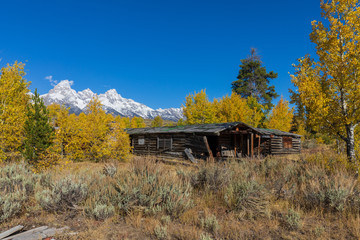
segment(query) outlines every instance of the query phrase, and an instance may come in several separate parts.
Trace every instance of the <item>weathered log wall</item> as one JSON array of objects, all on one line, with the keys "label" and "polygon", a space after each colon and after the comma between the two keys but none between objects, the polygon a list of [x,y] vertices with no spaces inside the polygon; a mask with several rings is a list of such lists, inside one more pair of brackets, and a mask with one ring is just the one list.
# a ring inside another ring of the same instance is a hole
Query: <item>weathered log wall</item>
[{"label": "weathered log wall", "polygon": [[[260,154],[264,156],[269,155],[270,153],[271,146],[270,142],[270,138],[261,138],[260,145]],[[257,150],[256,151],[257,153]]]},{"label": "weathered log wall", "polygon": [[284,148],[283,139],[282,137],[275,136],[271,138],[271,145],[270,154],[276,155],[285,154],[289,154],[300,153],[301,149],[301,139],[299,138],[292,138],[292,148]]},{"label": "weathered log wall", "polygon": [[[142,136],[136,135],[131,136],[131,140],[134,154],[141,155],[160,155],[178,157],[185,157],[184,151],[187,147],[192,150],[194,156],[199,157],[209,157],[209,152],[203,136],[191,134],[147,134]],[[282,154],[287,154],[300,153],[301,148],[300,144],[301,144],[300,138],[292,138],[292,148],[284,148],[283,137],[276,136],[270,137],[260,137],[260,150],[259,147],[259,139],[254,133],[253,138],[253,145],[254,143],[253,152],[256,157],[259,153],[262,155],[267,155],[271,154],[275,155]],[[221,134],[217,139],[215,148],[220,149],[221,146],[227,146],[231,149],[236,149],[237,153],[241,152],[243,156],[247,156],[249,147],[249,152],[251,155],[251,145],[248,147],[248,144],[251,144],[250,136],[250,134],[237,135],[229,134]],[[171,149],[158,149],[158,139],[160,138],[171,139],[172,144]],[[140,144],[142,140],[138,141],[143,138],[143,144]],[[213,152],[217,150],[212,147]]]},{"label": "weathered log wall", "polygon": [[[155,134],[153,135],[144,135],[142,136],[134,135],[131,137],[131,141],[133,148],[133,153],[139,155],[154,155],[175,156],[184,157],[184,152],[185,148],[190,148],[195,156],[208,156],[208,151],[204,141],[204,136],[198,136],[190,134],[176,134],[172,135],[164,134]],[[163,138],[172,139],[172,145],[171,149],[158,149],[158,138]],[[144,144],[139,144],[139,139],[144,139]]]}]

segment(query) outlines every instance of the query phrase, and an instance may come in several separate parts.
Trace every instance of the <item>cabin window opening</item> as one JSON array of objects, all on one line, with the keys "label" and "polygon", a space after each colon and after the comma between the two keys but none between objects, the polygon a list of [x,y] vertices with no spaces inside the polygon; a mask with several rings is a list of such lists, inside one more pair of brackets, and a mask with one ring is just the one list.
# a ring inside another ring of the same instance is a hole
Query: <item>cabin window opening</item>
[{"label": "cabin window opening", "polygon": [[138,145],[144,145],[145,143],[145,141],[144,137],[139,137],[138,140]]},{"label": "cabin window opening", "polygon": [[172,138],[157,138],[157,149],[162,150],[172,150]]},{"label": "cabin window opening", "polygon": [[293,148],[292,139],[292,137],[283,137],[283,148],[288,149],[289,149]]}]

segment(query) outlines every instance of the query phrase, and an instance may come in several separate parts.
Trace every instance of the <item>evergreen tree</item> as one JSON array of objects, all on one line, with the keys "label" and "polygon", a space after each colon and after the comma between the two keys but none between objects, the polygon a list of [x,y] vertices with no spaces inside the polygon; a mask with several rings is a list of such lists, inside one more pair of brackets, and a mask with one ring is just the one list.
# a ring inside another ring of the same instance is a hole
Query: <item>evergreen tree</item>
[{"label": "evergreen tree", "polygon": [[256,53],[256,49],[251,49],[251,55],[245,59],[241,60],[240,70],[236,81],[232,82],[232,88],[234,92],[238,94],[243,98],[254,97],[261,104],[267,107],[267,112],[273,107],[272,100],[279,96],[275,91],[275,86],[269,86],[270,80],[277,78],[277,73],[272,72],[267,72],[266,68],[262,64],[260,57]]},{"label": "evergreen tree", "polygon": [[24,125],[25,140],[24,143],[24,155],[29,162],[33,164],[38,161],[41,154],[45,153],[46,149],[51,146],[54,134],[53,129],[50,124],[50,119],[48,110],[43,101],[35,89],[35,93],[32,97],[32,103],[28,104],[26,112],[27,118]]}]

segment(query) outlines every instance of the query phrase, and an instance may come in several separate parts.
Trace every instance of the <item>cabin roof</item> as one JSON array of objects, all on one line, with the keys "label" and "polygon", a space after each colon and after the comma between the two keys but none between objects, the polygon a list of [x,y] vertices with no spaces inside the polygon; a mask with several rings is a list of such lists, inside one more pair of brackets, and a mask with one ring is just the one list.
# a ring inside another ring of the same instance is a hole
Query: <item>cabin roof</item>
[{"label": "cabin roof", "polygon": [[205,124],[201,124],[181,126],[151,127],[153,128],[129,128],[125,131],[130,135],[136,135],[155,134],[178,133],[194,133],[210,135],[219,135],[223,131],[232,129],[237,126],[242,126],[251,129],[257,133],[261,135],[265,135],[270,136],[270,135],[283,136],[302,137],[299,135],[295,134],[274,129],[255,128],[241,122],[233,122],[229,123],[225,123]]}]

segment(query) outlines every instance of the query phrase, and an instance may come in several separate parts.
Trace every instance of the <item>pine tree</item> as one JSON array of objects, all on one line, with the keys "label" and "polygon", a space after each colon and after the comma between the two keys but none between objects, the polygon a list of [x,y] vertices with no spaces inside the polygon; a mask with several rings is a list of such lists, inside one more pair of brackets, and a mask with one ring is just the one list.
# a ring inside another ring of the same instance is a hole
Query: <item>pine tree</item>
[{"label": "pine tree", "polygon": [[54,131],[50,124],[50,119],[48,110],[44,104],[43,100],[40,97],[36,89],[32,99],[32,103],[29,103],[26,110],[26,114],[27,118],[25,122],[24,129],[25,134],[24,149],[24,155],[27,160],[32,164],[36,164],[38,161],[41,154],[45,153],[46,149],[51,146],[54,134]]},{"label": "pine tree", "polygon": [[262,64],[260,57],[256,53],[256,49],[251,49],[251,54],[248,58],[241,60],[240,70],[236,81],[232,82],[232,88],[234,92],[238,94],[243,98],[254,97],[261,104],[267,107],[267,112],[273,107],[272,100],[279,96],[275,91],[275,86],[269,86],[270,80],[277,78],[277,73],[273,72],[274,71],[267,72],[266,68]]}]

